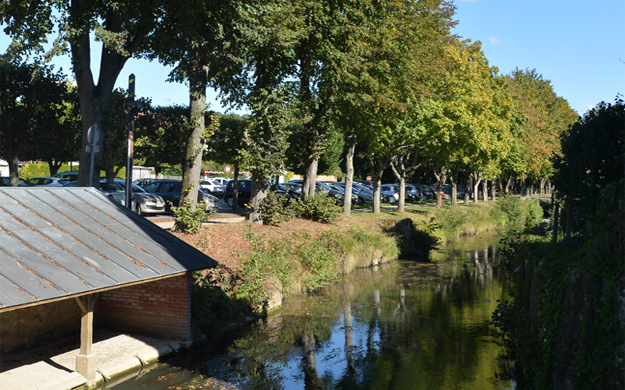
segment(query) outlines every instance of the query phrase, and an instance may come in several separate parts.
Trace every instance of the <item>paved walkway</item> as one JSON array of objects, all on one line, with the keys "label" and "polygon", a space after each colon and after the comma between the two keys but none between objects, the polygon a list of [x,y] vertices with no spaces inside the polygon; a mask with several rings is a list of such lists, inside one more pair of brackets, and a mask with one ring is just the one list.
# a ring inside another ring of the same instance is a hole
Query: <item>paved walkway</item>
[{"label": "paved walkway", "polygon": [[[75,371],[76,356],[79,351],[79,336],[68,339],[60,340],[35,349],[11,354],[5,354],[0,357],[0,390],[68,390],[83,386],[86,382],[85,378]],[[131,370],[140,368],[148,363],[156,360],[161,356],[180,350],[183,346],[180,342],[133,335],[120,334],[104,330],[96,330],[92,350],[96,357],[97,381],[110,381],[112,377]]]}]

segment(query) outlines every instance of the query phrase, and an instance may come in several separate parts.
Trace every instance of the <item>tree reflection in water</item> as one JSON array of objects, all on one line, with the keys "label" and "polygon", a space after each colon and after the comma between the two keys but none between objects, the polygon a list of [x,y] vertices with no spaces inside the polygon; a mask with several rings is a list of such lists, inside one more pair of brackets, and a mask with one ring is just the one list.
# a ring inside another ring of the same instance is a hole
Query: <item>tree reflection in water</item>
[{"label": "tree reflection in water", "polygon": [[[177,357],[168,364],[145,375],[146,381],[151,377],[158,377],[159,370],[176,367],[193,376],[192,380],[176,381],[174,389],[191,389],[209,380],[230,383],[233,387],[247,389],[504,389],[514,387],[513,381],[499,379],[499,366],[506,362],[500,358],[504,351],[496,338],[496,332],[488,323],[499,299],[507,299],[504,270],[499,265],[494,237],[487,240],[467,240],[454,243],[433,256],[431,263],[400,261],[381,268],[360,270],[344,278],[343,282],[306,298],[288,300],[279,312],[241,332],[221,354],[199,348],[192,352]],[[152,390],[168,388],[143,383],[141,389]],[[122,384],[114,390],[125,390]]]}]

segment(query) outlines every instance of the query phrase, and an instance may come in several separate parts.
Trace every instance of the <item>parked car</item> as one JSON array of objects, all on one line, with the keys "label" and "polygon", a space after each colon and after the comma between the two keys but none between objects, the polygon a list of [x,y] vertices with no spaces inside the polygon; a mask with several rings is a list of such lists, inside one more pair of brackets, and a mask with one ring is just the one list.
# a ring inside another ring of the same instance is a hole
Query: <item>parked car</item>
[{"label": "parked car", "polygon": [[35,186],[56,187],[61,187],[69,182],[69,180],[64,179],[57,177],[34,177],[24,181],[27,186]]},{"label": "parked car", "polygon": [[[105,180],[100,180],[100,188],[98,188],[106,197],[124,206],[126,205],[126,192],[123,187],[116,183],[109,183]],[[78,181],[74,180],[73,181],[69,181],[62,186],[64,187],[75,187],[78,185]]]},{"label": "parked car", "polygon": [[[243,207],[250,202],[251,195],[251,191],[252,179],[238,179],[238,206]],[[229,207],[234,207],[234,180],[230,180],[227,184],[226,189],[224,193],[224,199]]]},{"label": "parked car", "polygon": [[[10,186],[10,177],[0,177],[0,186]],[[22,178],[18,178],[18,186],[26,186],[25,182]]]},{"label": "parked car", "polygon": [[210,178],[208,179],[200,179],[199,184],[203,191],[215,196],[219,197],[223,197],[225,192],[225,186],[222,186],[220,182],[216,180]]},{"label": "parked car", "polygon": [[396,185],[392,184],[382,184],[380,187],[380,196],[382,201],[388,203],[392,203],[390,204],[396,203],[399,199],[398,189]]},{"label": "parked car", "polygon": [[[140,215],[149,214],[151,215],[165,213],[166,207],[164,199],[157,195],[146,192],[143,188],[132,182],[132,190],[134,198],[134,204],[133,211]],[[115,179],[114,182],[120,185],[125,192],[126,184],[125,180]]]},{"label": "parked car", "polygon": [[[343,204],[344,198],[344,191],[339,187],[333,186],[329,186],[328,184],[318,181],[316,183],[316,188],[315,193],[324,193],[331,197],[335,198],[337,204]],[[292,180],[288,183],[296,183],[302,185],[304,180],[299,179],[297,180]]]},{"label": "parked car", "polygon": [[228,182],[232,180],[231,178],[221,177],[209,177],[209,179],[213,180],[219,183],[225,189],[227,185]]},{"label": "parked car", "polygon": [[435,189],[427,185],[423,184],[414,184],[421,192],[424,195],[425,199],[435,199],[436,197],[436,193]]},{"label": "parked car", "polygon": [[156,180],[157,179],[151,178],[141,178],[133,181],[133,183],[141,187],[142,187]]},{"label": "parked car", "polygon": [[[363,204],[369,204],[373,203],[373,196],[364,190],[356,183],[352,183],[352,193],[356,198],[356,204],[362,205]],[[336,184],[344,190],[345,190],[345,182],[337,182]]]},{"label": "parked car", "polygon": [[[182,188],[182,181],[173,179],[157,179],[142,187],[147,192],[159,196],[165,201],[166,211],[171,213],[171,206],[177,207],[179,204]],[[205,204],[208,209],[208,203],[211,203],[211,208],[213,202],[209,202],[207,198],[210,195],[205,193],[201,190],[198,190],[197,203],[200,204]],[[211,211],[213,210],[206,210]]]},{"label": "parked car", "polygon": [[63,172],[59,172],[53,175],[52,176],[52,177],[56,177],[70,181],[76,181],[78,178],[78,171],[67,171]]},{"label": "parked car", "polygon": [[220,199],[213,195],[209,194],[205,194],[204,201],[205,207],[205,211],[208,212],[217,212],[219,209],[221,204]]},{"label": "parked car", "polygon": [[[447,184],[442,184],[441,187],[441,195],[443,199],[450,199],[451,189],[451,187]],[[437,184],[435,182],[431,187],[434,189],[436,195],[437,188]]]},{"label": "parked car", "polygon": [[425,199],[425,197],[417,187],[417,186],[410,184],[405,184],[406,194],[406,200],[414,202],[420,201]]}]

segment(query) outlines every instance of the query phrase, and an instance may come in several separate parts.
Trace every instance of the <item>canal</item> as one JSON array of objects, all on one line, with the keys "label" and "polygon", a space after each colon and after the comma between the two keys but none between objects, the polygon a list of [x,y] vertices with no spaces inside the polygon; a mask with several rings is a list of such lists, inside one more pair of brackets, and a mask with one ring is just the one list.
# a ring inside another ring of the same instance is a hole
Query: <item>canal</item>
[{"label": "canal", "polygon": [[143,389],[148,390],[241,389],[512,389],[516,386],[505,374],[510,365],[494,328],[488,323],[498,301],[507,299],[507,282],[497,254],[497,236],[456,240],[433,254],[430,263],[401,260],[378,268],[357,270],[332,287],[304,298],[287,300],[279,312],[240,331],[220,349],[199,347],[149,367],[138,375],[107,388],[118,390]]}]

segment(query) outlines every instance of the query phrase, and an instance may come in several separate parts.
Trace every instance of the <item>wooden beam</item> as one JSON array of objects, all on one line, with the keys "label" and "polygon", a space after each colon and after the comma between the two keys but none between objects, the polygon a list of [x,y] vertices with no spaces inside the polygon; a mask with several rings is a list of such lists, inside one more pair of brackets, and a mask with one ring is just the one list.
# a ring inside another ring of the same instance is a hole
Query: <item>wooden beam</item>
[{"label": "wooden beam", "polygon": [[76,364],[76,370],[86,378],[89,384],[94,383],[96,374],[95,365],[95,357],[92,353],[93,335],[93,310],[97,301],[99,294],[91,294],[84,296],[75,298],[81,310],[81,334],[80,351],[77,357]]}]

